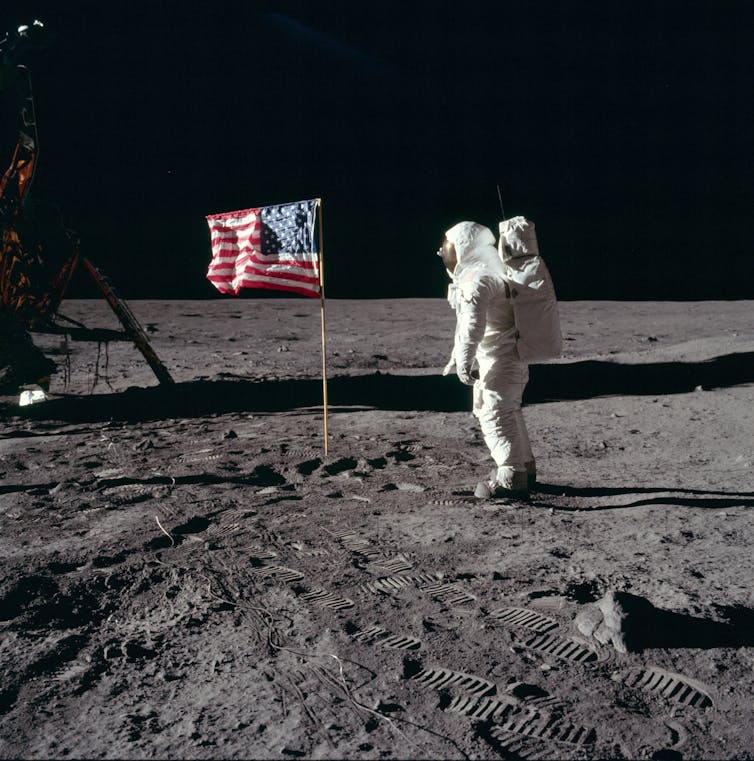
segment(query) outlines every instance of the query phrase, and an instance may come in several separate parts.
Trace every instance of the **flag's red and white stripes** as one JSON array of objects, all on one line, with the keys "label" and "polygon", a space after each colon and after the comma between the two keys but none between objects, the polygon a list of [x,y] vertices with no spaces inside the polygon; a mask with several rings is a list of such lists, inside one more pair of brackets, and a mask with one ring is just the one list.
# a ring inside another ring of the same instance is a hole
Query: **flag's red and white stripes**
[{"label": "flag's red and white stripes", "polygon": [[220,292],[237,295],[241,288],[261,288],[291,291],[309,296],[319,296],[319,263],[316,251],[293,254],[262,254],[262,236],[261,207],[208,216],[207,221],[210,229],[212,256],[207,277]]}]

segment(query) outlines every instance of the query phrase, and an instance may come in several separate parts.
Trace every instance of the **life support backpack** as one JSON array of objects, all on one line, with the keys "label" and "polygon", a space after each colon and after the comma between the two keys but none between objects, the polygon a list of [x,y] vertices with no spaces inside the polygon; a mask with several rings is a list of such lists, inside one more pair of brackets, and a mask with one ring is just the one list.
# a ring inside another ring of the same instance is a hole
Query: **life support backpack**
[{"label": "life support backpack", "polygon": [[562,351],[562,340],[556,294],[548,268],[539,253],[534,223],[520,215],[500,222],[498,248],[503,261],[506,286],[512,302],[517,333],[516,337],[518,354],[521,360],[528,363],[554,359],[560,356]]}]

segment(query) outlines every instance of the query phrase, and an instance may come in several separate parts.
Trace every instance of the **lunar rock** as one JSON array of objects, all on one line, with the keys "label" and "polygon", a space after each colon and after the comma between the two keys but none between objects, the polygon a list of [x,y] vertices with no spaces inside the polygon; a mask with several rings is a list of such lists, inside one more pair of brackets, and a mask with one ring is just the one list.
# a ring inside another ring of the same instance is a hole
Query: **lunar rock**
[{"label": "lunar rock", "polygon": [[653,607],[649,602],[635,595],[609,590],[602,599],[577,615],[575,622],[577,629],[584,635],[595,639],[602,644],[610,644],[619,652],[624,653],[641,650],[646,640],[642,635],[650,624]]}]

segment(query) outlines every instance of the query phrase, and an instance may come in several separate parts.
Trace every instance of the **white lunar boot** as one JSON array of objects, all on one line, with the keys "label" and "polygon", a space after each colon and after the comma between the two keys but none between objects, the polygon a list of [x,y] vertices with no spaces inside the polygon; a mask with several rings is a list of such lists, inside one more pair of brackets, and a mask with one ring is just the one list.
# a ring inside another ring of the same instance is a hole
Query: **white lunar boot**
[{"label": "white lunar boot", "polygon": [[474,493],[475,497],[483,499],[511,497],[522,498],[528,497],[529,491],[529,474],[525,471],[517,471],[509,467],[502,466],[492,471],[489,479],[478,483]]}]

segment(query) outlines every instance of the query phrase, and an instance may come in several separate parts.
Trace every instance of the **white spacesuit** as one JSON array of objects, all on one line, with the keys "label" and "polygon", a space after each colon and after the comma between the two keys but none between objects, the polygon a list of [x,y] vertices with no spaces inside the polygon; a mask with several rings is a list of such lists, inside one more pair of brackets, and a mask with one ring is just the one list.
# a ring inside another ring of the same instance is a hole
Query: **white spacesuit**
[{"label": "white spacesuit", "polygon": [[[520,360],[516,347],[516,328],[510,294],[503,277],[503,262],[495,246],[495,239],[492,231],[476,222],[460,222],[446,232],[443,246],[439,252],[452,279],[447,297],[457,316],[453,354],[443,374],[451,372],[454,365],[461,382],[474,386],[473,411],[480,423],[484,439],[497,466],[490,478],[478,484],[476,494],[481,497],[509,494],[526,494],[536,478],[534,459],[521,409],[522,395],[529,377],[528,365]],[[478,365],[478,378],[474,378]]]}]

